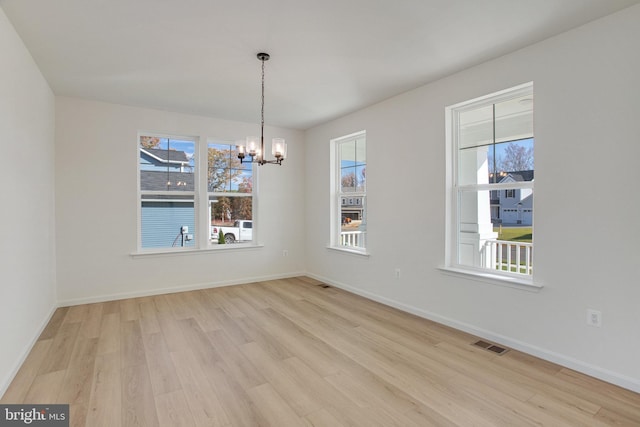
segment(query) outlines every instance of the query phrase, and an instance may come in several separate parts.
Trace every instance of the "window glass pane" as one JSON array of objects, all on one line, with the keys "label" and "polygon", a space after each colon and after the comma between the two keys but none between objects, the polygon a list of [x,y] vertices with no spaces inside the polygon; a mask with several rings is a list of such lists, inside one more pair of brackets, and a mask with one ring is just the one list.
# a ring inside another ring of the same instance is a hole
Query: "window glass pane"
[{"label": "window glass pane", "polygon": [[366,187],[366,142],[364,138],[344,142],[340,144],[340,160],[341,192],[354,192],[352,191],[364,192]]},{"label": "window glass pane", "polygon": [[195,142],[175,139],[145,136],[141,136],[139,143],[140,191],[194,191],[195,155]]},{"label": "window glass pane", "polygon": [[493,143],[493,105],[486,105],[481,107],[460,112],[458,118],[459,123],[458,146],[460,148],[472,147],[485,145]]},{"label": "window glass pane", "polygon": [[500,102],[495,104],[495,142],[501,142],[533,138],[533,96],[529,94],[512,99]]},{"label": "window glass pane", "polygon": [[340,151],[341,167],[348,166],[352,166],[356,164],[356,140],[353,140],[340,143]]},{"label": "window glass pane", "polygon": [[142,248],[194,247],[196,234],[195,223],[195,216],[193,199],[168,196],[152,198],[148,196],[141,201],[141,234]]},{"label": "window glass pane", "polygon": [[341,169],[341,192],[354,192],[356,189],[357,178],[356,177],[356,167],[345,167]]},{"label": "window glass pane", "polygon": [[[210,234],[212,243],[218,244],[219,232],[223,231],[223,236],[227,235],[226,243],[230,243],[251,241],[253,237],[252,232],[253,227],[252,220],[252,196],[247,196],[235,197],[219,196],[209,195],[209,206],[211,230]],[[229,236],[233,235],[232,242]]]},{"label": "window glass pane", "polygon": [[510,172],[519,172],[532,171],[534,167],[534,139],[518,140],[484,146],[466,148],[459,151],[458,160],[458,169],[459,185],[465,185],[508,182],[510,178],[518,181],[518,177],[509,177]]},{"label": "window glass pane", "polygon": [[492,192],[491,203],[491,220],[493,224],[505,227],[517,227],[522,226],[531,227],[533,222],[533,189],[529,188],[521,188],[519,189],[509,189]]},{"label": "window glass pane", "polygon": [[482,146],[478,147],[473,147],[460,150],[458,157],[458,185],[482,184],[486,184],[490,182],[490,178],[494,178],[490,173],[490,152],[492,151],[490,146]]},{"label": "window glass pane", "polygon": [[366,234],[365,196],[341,196],[340,210],[341,222],[340,245],[345,246],[365,248],[366,244],[365,238]]},{"label": "window glass pane", "polygon": [[[534,138],[529,139],[509,141],[498,143],[490,147],[489,152],[489,162],[492,172],[496,172],[498,177],[502,174],[512,172],[534,170]],[[499,178],[496,182],[500,182]]]},{"label": "window glass pane", "polygon": [[366,142],[364,138],[360,138],[355,140],[355,159],[354,163],[358,166],[362,166],[366,164]]},{"label": "window glass pane", "polygon": [[366,189],[366,164],[362,163],[355,167],[355,177],[356,191],[360,192],[364,192]]},{"label": "window glass pane", "polygon": [[227,143],[208,143],[208,168],[207,183],[209,192],[232,192],[251,193],[253,184],[252,165],[249,163],[241,163],[237,156],[238,156],[237,146]]},{"label": "window glass pane", "polygon": [[532,274],[533,238],[533,188],[516,188],[496,191],[460,191],[459,202],[458,264],[466,266],[485,268],[524,274]]}]

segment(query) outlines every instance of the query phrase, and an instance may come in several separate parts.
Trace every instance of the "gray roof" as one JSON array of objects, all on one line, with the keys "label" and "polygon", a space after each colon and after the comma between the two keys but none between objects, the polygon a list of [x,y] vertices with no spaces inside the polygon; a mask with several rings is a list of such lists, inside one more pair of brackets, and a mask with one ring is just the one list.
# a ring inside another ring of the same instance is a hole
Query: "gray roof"
[{"label": "gray roof", "polygon": [[[534,178],[534,170],[526,170],[522,171],[500,172],[498,174],[498,180],[495,182],[502,182],[509,175],[515,182],[532,181]],[[493,182],[493,174],[490,174],[490,182]]]},{"label": "gray roof", "polygon": [[187,163],[190,162],[184,151],[172,150],[161,149],[153,148],[141,148],[141,150],[146,152],[164,161]]},{"label": "gray roof", "polygon": [[[155,171],[144,171],[140,171],[140,183],[142,191],[194,191],[194,173],[179,172]],[[166,186],[169,181],[173,184],[170,186]],[[176,185],[180,182],[186,185]]]}]

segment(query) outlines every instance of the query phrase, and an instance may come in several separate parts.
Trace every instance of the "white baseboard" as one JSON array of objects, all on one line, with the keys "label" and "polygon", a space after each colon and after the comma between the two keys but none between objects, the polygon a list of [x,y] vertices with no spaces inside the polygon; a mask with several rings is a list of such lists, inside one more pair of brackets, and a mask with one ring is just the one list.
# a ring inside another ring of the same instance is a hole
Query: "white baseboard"
[{"label": "white baseboard", "polygon": [[23,349],[18,359],[6,377],[0,381],[0,398],[2,397],[15,377],[19,370],[23,364],[40,336],[51,319],[57,308],[57,306],[53,306],[48,314],[43,321],[31,340]]},{"label": "white baseboard", "polygon": [[180,286],[168,287],[137,291],[111,294],[81,298],[74,298],[58,301],[58,307],[70,306],[84,304],[104,302],[124,299],[150,296],[196,290],[220,287],[287,278],[305,275],[305,272],[291,272],[283,274],[251,277],[246,277],[235,280],[225,280]]},{"label": "white baseboard", "polygon": [[526,343],[510,337],[499,334],[462,322],[449,318],[388,298],[339,282],[311,273],[306,272],[306,275],[315,279],[364,297],[435,322],[440,323],[485,339],[534,356],[602,380],[629,390],[640,393],[640,380],[623,375],[585,362],[580,360]]}]

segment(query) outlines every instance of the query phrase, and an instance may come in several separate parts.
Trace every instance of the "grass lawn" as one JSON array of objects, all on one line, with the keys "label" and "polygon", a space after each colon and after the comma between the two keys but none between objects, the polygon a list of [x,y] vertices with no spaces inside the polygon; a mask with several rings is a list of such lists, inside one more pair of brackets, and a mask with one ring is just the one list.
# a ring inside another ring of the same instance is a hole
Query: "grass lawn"
[{"label": "grass lawn", "polygon": [[498,240],[512,241],[525,242],[532,242],[532,227],[502,227],[502,231],[499,227],[494,227],[494,232],[499,233]]}]

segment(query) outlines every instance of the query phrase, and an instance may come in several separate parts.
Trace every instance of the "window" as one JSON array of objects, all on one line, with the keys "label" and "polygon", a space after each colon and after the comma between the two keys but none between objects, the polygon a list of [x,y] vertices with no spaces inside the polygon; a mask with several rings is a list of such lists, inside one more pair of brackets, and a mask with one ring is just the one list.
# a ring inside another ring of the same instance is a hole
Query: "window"
[{"label": "window", "polygon": [[533,87],[531,83],[470,101],[447,107],[447,141],[449,156],[447,165],[449,190],[447,205],[448,214],[446,259],[447,266],[474,274],[490,274],[505,277],[517,278],[525,282],[531,281],[533,270],[533,202],[534,180]]},{"label": "window", "polygon": [[207,181],[209,223],[211,227],[211,244],[222,244],[219,235],[221,231],[226,243],[245,242],[253,240],[252,228],[253,210],[253,168],[251,163],[240,163],[236,146],[225,142],[209,142],[207,149],[208,166]]},{"label": "window", "polygon": [[196,163],[195,159],[196,145],[194,140],[186,138],[174,138],[143,135],[139,140],[140,222],[141,249],[154,248],[192,247],[196,244],[195,196],[195,187]]},{"label": "window", "polygon": [[[140,206],[139,249],[143,250],[188,248],[195,249],[205,249],[224,244],[243,242],[253,242],[253,220],[254,178],[252,164],[241,164],[237,156],[236,145],[220,141],[199,144],[196,138],[164,136],[144,134],[139,137],[139,202]],[[206,169],[206,174],[198,171]],[[221,231],[223,238],[219,239]]]},{"label": "window", "polygon": [[362,252],[366,250],[366,150],[366,136],[364,131],[334,140],[331,145],[333,157],[332,212],[331,243],[332,247]]}]

